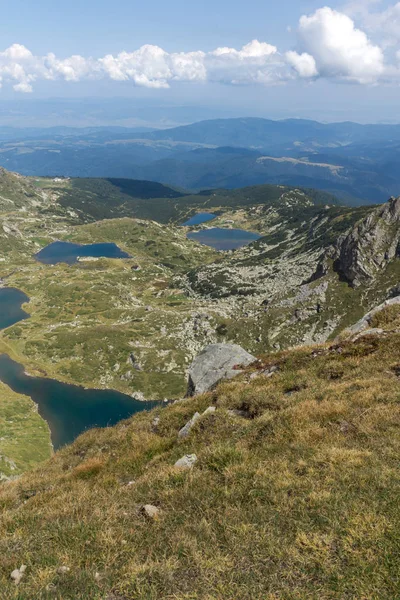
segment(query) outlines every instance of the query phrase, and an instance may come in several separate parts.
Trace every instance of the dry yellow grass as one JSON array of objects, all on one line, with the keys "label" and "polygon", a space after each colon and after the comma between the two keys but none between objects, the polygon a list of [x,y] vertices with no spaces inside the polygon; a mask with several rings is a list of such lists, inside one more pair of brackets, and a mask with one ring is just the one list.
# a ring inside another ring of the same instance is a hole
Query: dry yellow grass
[{"label": "dry yellow grass", "polygon": [[[135,417],[110,429],[89,431],[35,471],[0,489],[0,598],[24,600],[48,599],[241,600],[393,600],[400,597],[400,463],[400,333],[389,333],[383,337],[368,336],[354,343],[306,348],[267,356],[237,380],[221,384],[216,392]],[[202,412],[213,403],[218,409],[200,419],[187,439],[178,439],[177,432],[196,411]],[[198,461],[190,472],[174,468],[175,460],[188,453],[196,453]],[[160,518],[152,522],[140,510],[145,503],[161,508]],[[10,571],[26,563],[27,570],[18,588],[10,580]],[[271,378],[249,376],[273,364],[280,368]],[[151,425],[156,414],[161,418],[156,431]],[[246,412],[245,417],[227,412],[235,409]],[[62,565],[71,568],[66,574],[57,572]]]}]

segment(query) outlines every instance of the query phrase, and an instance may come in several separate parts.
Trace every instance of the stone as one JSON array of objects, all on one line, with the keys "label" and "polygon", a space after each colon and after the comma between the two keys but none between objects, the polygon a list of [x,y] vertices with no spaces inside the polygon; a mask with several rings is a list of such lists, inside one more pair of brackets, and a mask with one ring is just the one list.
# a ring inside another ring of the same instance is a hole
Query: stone
[{"label": "stone", "polygon": [[128,361],[136,370],[141,371],[142,369],[140,364],[137,359],[137,358],[134,353],[130,353],[128,360]]},{"label": "stone", "polygon": [[57,574],[63,575],[64,574],[68,573],[70,571],[70,567],[66,566],[62,566],[57,569]]},{"label": "stone", "polygon": [[189,454],[191,455],[186,455],[184,456],[176,462],[174,466],[178,468],[187,469],[192,469],[194,465],[197,461],[198,460],[196,455],[194,454]]},{"label": "stone", "polygon": [[215,406],[211,406],[209,407],[204,411],[203,416],[207,415],[208,414],[212,414],[216,412],[216,408]]},{"label": "stone", "polygon": [[211,344],[203,349],[193,362],[189,370],[189,375],[187,396],[193,396],[210,391],[215,388],[220,381],[224,379],[231,379],[242,372],[238,369],[233,368],[239,366],[246,366],[258,360],[238,345],[232,344]]},{"label": "stone", "polygon": [[154,418],[151,425],[152,430],[155,432],[159,429],[158,428],[160,421],[160,416],[159,418],[158,416]]},{"label": "stone", "polygon": [[227,411],[229,416],[235,416],[244,418],[248,418],[249,417],[249,413],[243,410],[232,409],[234,410],[229,410]]},{"label": "stone", "polygon": [[149,518],[149,519],[156,520],[159,518],[160,514],[160,509],[153,505],[147,504],[148,505],[144,505],[142,509],[145,516]]},{"label": "stone", "polygon": [[201,416],[197,411],[190,420],[185,425],[179,432],[178,435],[179,438],[186,438],[189,434],[194,425],[201,417]]},{"label": "stone", "polygon": [[354,338],[352,338],[354,342],[360,339],[369,335],[382,335],[385,333],[383,329],[379,328],[370,328],[357,334]]},{"label": "stone", "polygon": [[15,569],[11,574],[11,579],[13,579],[16,585],[19,585],[27,568],[26,565],[21,565],[21,567],[19,569]]},{"label": "stone", "polygon": [[354,325],[347,329],[347,332],[351,334],[357,334],[369,328],[371,322],[373,317],[378,313],[388,306],[400,304],[400,296],[388,299],[380,305],[376,307],[369,312],[356,323]]}]

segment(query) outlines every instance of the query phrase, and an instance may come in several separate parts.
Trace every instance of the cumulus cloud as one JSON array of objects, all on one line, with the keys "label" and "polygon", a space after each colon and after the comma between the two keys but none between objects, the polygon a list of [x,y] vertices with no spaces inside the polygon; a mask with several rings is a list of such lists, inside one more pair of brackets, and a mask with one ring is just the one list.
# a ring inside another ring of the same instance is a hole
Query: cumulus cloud
[{"label": "cumulus cloud", "polygon": [[[313,81],[322,78],[343,82],[369,84],[400,81],[400,49],[394,48],[390,52],[391,65],[385,53],[390,38],[392,44],[400,44],[400,1],[381,11],[370,12],[378,5],[380,0],[353,0],[347,7],[346,14],[328,7],[321,8],[309,15],[302,15],[295,31],[295,44],[293,50],[283,51],[265,41],[253,40],[240,48],[222,46],[208,52],[200,50],[171,53],[156,45],[145,45],[133,51],[124,51],[114,55],[110,54],[100,58],[88,58],[78,55],[61,58],[52,53],[42,56],[36,56],[23,45],[15,44],[0,53],[0,85],[12,85],[15,91],[27,93],[31,92],[35,83],[39,81],[63,80],[67,82],[78,82],[84,80],[108,79],[117,82],[130,82],[134,85],[152,88],[168,88],[176,82],[216,82],[233,85],[246,85],[250,84],[275,85],[296,79]],[[379,44],[371,39],[378,31],[381,35],[380,40]],[[360,19],[365,30],[359,26]],[[372,14],[373,21],[367,21]]]},{"label": "cumulus cloud", "polygon": [[[35,56],[24,46],[16,44],[0,53],[0,82],[10,82],[16,91],[27,92],[32,91],[32,84],[38,80],[51,80],[62,79],[69,82],[76,82],[86,79],[108,78],[114,81],[130,81],[139,86],[154,88],[167,88],[175,81],[202,82],[207,80],[228,83],[268,82],[273,84],[277,61],[271,61],[272,56],[277,55],[277,48],[267,43],[254,40],[238,50],[234,48],[222,47],[207,53],[201,51],[170,53],[155,45],[145,45],[132,52],[122,52],[116,55],[110,54],[98,59],[88,58],[76,55],[61,60],[51,53],[45,56]],[[276,78],[281,77],[277,71]]]},{"label": "cumulus cloud", "polygon": [[287,61],[294,69],[301,78],[313,78],[318,76],[319,74],[317,67],[315,58],[311,55],[305,52],[300,54],[294,51],[288,51],[286,54]]},{"label": "cumulus cloud", "polygon": [[[301,16],[298,32],[299,36],[299,44],[304,53],[300,54],[293,52],[287,55],[289,61],[300,76],[304,77],[306,72],[310,72],[309,77],[314,77],[317,73],[322,77],[338,79],[365,84],[376,82],[383,74],[385,69],[383,49],[371,42],[365,32],[356,28],[353,20],[349,16],[325,6],[309,16]],[[315,70],[313,68],[312,57],[314,61]]]}]

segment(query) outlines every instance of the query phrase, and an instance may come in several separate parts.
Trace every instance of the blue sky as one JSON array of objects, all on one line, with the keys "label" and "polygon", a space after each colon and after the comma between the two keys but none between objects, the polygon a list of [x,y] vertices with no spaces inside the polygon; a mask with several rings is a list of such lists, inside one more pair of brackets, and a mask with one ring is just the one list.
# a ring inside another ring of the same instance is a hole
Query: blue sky
[{"label": "blue sky", "polygon": [[6,12],[7,18],[0,23],[1,40],[4,47],[16,43],[24,44],[36,53],[44,54],[50,51],[66,55],[76,53],[97,55],[135,49],[143,44],[153,44],[160,45],[169,51],[191,50],[200,47],[205,50],[210,50],[218,46],[233,45],[242,45],[255,38],[276,43],[283,37],[289,37],[286,30],[289,25],[295,26],[301,14],[312,12],[324,4],[315,0],[304,1],[286,0],[279,2],[267,0],[253,0],[249,3],[235,0],[203,0],[199,2],[190,2],[186,0],[164,0],[141,1],[117,0],[113,2],[106,0],[71,0],[61,3],[50,0],[13,0],[7,4]]},{"label": "blue sky", "polygon": [[358,112],[360,120],[399,120],[397,96],[400,79],[400,3],[383,0],[357,0],[322,2],[315,0],[252,1],[248,3],[231,0],[203,0],[200,4],[181,0],[143,2],[120,0],[71,0],[61,5],[51,0],[14,0],[5,6],[0,27],[0,77],[2,84],[0,99],[52,97],[118,96],[211,106],[248,114],[270,114],[274,116],[315,116],[320,119],[353,118]]}]

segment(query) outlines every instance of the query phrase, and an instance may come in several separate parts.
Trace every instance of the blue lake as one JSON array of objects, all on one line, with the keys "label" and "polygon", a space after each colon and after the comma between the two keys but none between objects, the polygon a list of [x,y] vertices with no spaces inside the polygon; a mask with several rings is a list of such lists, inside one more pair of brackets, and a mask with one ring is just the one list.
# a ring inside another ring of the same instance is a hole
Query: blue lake
[{"label": "blue lake", "polygon": [[211,213],[197,213],[197,214],[190,218],[189,220],[182,224],[182,226],[192,226],[207,222],[216,218],[216,215]]},{"label": "blue lake", "polygon": [[[0,380],[11,388],[15,392],[29,396],[37,404],[39,413],[47,422],[50,428],[53,445],[55,449],[73,441],[78,435],[89,428],[110,426],[143,410],[149,410],[159,404],[159,402],[144,402],[136,400],[130,396],[113,390],[100,390],[86,389],[82,387],[63,383],[42,377],[31,377],[26,374],[23,366],[12,360],[7,354],[1,354],[0,359]],[[0,288],[0,330],[8,327],[30,316],[20,308],[22,304],[30,300],[22,291],[12,288]]]},{"label": "blue lake", "polygon": [[2,354],[0,358],[0,380],[16,392],[30,397],[38,406],[39,413],[47,422],[50,427],[52,442],[55,449],[73,441],[80,434],[89,428],[110,426],[143,410],[149,410],[160,403],[154,402],[146,402],[138,401],[127,395],[111,390],[100,390],[86,389],[82,387],[63,383],[51,379],[27,376],[23,366],[14,361],[7,355]]},{"label": "blue lake", "polygon": [[48,245],[35,255],[36,259],[45,264],[53,264],[62,263],[73,264],[77,262],[78,257],[111,258],[130,258],[130,255],[123,251],[115,243],[99,243],[83,245],[67,242],[57,241]]},{"label": "blue lake", "polygon": [[196,232],[188,233],[187,237],[196,241],[202,244],[210,246],[218,250],[230,250],[242,247],[260,238],[261,236],[255,233],[239,229],[210,228]]},{"label": "blue lake", "polygon": [[11,326],[16,323],[29,317],[29,315],[21,308],[22,304],[29,302],[28,296],[20,290],[13,288],[0,288],[0,330]]}]

